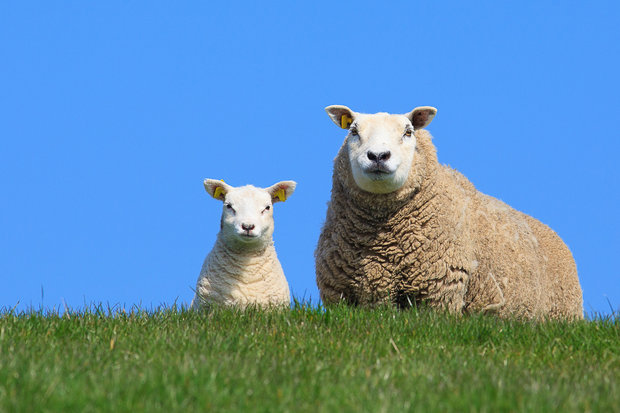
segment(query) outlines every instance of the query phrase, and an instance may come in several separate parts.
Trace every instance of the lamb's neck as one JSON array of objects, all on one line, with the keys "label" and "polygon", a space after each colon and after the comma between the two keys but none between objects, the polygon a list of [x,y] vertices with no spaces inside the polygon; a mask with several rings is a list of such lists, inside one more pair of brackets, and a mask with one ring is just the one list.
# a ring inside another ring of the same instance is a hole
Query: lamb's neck
[{"label": "lamb's neck", "polygon": [[234,279],[243,284],[250,284],[264,280],[273,273],[278,264],[274,246],[272,241],[261,249],[251,248],[253,249],[241,248],[237,245],[231,245],[223,239],[219,237],[210,255],[210,261],[209,266],[213,272],[212,276],[217,278]]}]

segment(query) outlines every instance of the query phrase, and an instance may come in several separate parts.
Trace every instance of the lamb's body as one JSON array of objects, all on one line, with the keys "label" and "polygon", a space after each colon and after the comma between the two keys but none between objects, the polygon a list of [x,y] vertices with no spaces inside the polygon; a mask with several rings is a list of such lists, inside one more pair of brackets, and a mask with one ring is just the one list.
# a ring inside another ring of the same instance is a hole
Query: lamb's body
[{"label": "lamb's body", "polygon": [[204,183],[206,191],[216,199],[223,201],[223,206],[220,229],[214,246],[204,261],[196,286],[196,293],[191,306],[196,309],[211,304],[245,307],[251,304],[261,306],[288,306],[290,302],[290,294],[288,285],[274,247],[273,236],[274,224],[272,207],[274,203],[286,200],[294,191],[296,183],[292,181],[283,181],[264,189],[249,185],[236,188],[217,180],[207,179]]},{"label": "lamb's body", "polygon": [[380,194],[363,191],[355,184],[345,143],[335,160],[331,201],[316,252],[317,282],[324,302],[329,303],[344,300],[351,303],[369,305],[387,301],[404,307],[424,300],[430,306],[447,308],[450,312],[492,311],[504,316],[582,318],[582,295],[573,258],[567,247],[549,227],[497,200],[481,193],[461,174],[438,163],[430,134],[421,128],[415,131],[417,141],[414,159],[406,183],[395,192]]},{"label": "lamb's body", "polygon": [[256,251],[242,251],[231,249],[219,236],[214,247],[205,259],[196,287],[196,296],[192,303],[192,307],[196,307],[203,302],[227,305],[237,305],[243,307],[252,304],[265,306],[276,305],[287,305],[291,302],[289,288],[280,263],[277,257],[274,245],[271,243],[262,250]]}]

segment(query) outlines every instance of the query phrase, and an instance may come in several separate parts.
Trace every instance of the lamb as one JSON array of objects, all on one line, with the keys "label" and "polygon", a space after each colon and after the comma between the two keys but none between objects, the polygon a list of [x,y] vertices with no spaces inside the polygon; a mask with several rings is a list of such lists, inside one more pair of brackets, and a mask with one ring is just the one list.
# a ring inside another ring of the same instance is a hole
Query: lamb
[{"label": "lamb", "polygon": [[288,285],[276,253],[272,236],[274,228],[272,207],[274,203],[287,200],[295,190],[296,181],[283,181],[264,189],[249,185],[235,188],[221,181],[206,178],[204,182],[205,189],[213,198],[223,201],[223,209],[220,228],[214,247],[206,257],[197,282],[195,295],[190,308],[197,309],[206,307],[210,304],[231,305],[245,307],[251,304],[262,306],[284,306],[290,304],[290,294]]},{"label": "lamb", "polygon": [[371,114],[356,113],[345,106],[335,105],[326,107],[327,113],[338,126],[349,132],[334,162],[332,195],[315,253],[316,277],[322,300],[326,304],[344,301],[349,304],[370,306],[387,302],[402,308],[425,302],[429,307],[442,308],[456,314],[477,312],[494,313],[501,317],[582,319],[583,315],[582,294],[574,260],[569,249],[554,231],[534,218],[513,209],[501,201],[481,193],[460,173],[439,163],[429,132],[425,129],[438,111],[432,107],[419,107],[404,115],[383,113]]}]

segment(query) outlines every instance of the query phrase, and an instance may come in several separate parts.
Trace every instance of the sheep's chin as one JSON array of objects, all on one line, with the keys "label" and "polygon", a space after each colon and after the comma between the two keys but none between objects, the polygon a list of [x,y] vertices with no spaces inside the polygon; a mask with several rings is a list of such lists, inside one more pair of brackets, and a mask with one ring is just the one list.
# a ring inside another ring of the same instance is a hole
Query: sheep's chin
[{"label": "sheep's chin", "polygon": [[407,179],[407,174],[400,173],[400,169],[390,173],[365,172],[360,168],[353,167],[353,177],[355,182],[360,189],[364,191],[376,194],[385,194],[394,192],[401,188],[405,183]]},{"label": "sheep's chin", "polygon": [[239,242],[249,244],[257,243],[261,241],[261,237],[260,234],[254,234],[248,235],[244,232],[245,233],[238,233],[235,235],[235,239]]}]

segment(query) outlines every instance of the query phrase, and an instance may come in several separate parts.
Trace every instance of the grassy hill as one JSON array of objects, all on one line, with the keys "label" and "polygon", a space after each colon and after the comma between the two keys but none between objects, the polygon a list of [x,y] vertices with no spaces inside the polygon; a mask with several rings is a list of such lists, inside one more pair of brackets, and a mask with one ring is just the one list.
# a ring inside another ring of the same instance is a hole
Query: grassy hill
[{"label": "grassy hill", "polygon": [[178,309],[121,311],[97,309],[62,315],[5,311],[0,314],[0,412],[67,411],[304,411],[309,412],[376,411],[620,411],[620,316],[573,323],[555,322],[540,323],[498,319],[491,316],[455,317],[422,309],[400,311],[389,308],[365,309],[342,307],[324,309],[300,305],[291,310],[267,311],[251,309],[245,311],[217,308],[203,315]]}]

